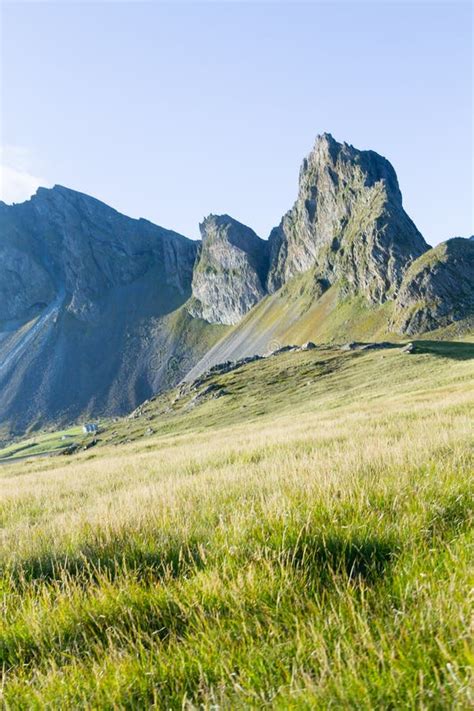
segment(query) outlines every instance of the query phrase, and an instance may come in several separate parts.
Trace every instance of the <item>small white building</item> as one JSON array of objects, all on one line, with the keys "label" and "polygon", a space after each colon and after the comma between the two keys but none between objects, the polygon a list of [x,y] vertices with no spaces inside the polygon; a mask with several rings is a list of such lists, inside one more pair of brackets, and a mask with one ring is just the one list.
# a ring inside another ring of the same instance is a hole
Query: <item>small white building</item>
[{"label": "small white building", "polygon": [[98,431],[98,425],[93,423],[87,423],[83,425],[83,432],[86,434],[96,434]]}]

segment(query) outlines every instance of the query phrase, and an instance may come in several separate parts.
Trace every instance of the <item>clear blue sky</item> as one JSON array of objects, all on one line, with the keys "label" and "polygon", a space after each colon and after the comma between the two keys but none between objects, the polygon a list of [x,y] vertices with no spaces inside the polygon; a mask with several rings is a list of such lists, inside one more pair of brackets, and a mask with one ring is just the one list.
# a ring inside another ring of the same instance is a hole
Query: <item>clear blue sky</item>
[{"label": "clear blue sky", "polygon": [[23,191],[39,182],[64,185],[98,197],[128,215],[145,218],[197,238],[199,221],[210,212],[231,214],[266,237],[296,197],[299,166],[317,134],[325,131],[360,148],[371,148],[386,156],[396,168],[408,212],[431,244],[452,236],[473,234],[472,35],[472,5],[468,2],[241,2],[39,2],[2,2],[2,137],[5,189]]}]

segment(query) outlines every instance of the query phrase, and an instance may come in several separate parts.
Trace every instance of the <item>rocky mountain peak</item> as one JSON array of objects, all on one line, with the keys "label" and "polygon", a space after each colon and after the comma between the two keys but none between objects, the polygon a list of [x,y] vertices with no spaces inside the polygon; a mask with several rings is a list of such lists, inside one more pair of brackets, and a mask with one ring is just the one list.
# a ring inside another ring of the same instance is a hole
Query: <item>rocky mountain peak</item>
[{"label": "rocky mountain peak", "polygon": [[[25,274],[35,275],[32,283],[20,290],[22,300],[12,298],[7,301],[9,318],[21,318],[39,306],[43,306],[60,294],[69,312],[82,319],[95,318],[106,294],[111,290],[136,281],[152,269],[163,283],[164,288],[169,287],[184,295],[190,292],[192,273],[198,245],[182,236],[143,220],[129,218],[96,199],[76,191],[57,185],[52,189],[40,188],[31,199],[23,203],[3,207],[0,216],[2,239],[1,250],[5,268],[0,275],[0,294],[18,290],[18,284],[24,281]],[[24,304],[26,292],[31,306]]]},{"label": "rocky mountain peak", "polygon": [[90,214],[94,213],[102,215],[108,213],[121,214],[96,198],[67,187],[57,184],[51,188],[39,187],[34,195],[25,204],[30,203],[32,209],[40,213],[40,214],[47,210],[64,214],[67,214],[74,210],[82,210]]},{"label": "rocky mountain peak", "polygon": [[300,191],[310,182],[314,183],[322,173],[331,178],[335,187],[339,187],[339,182],[344,182],[344,173],[347,180],[351,171],[357,171],[357,166],[361,171],[365,187],[370,187],[379,181],[383,181],[386,192],[394,199],[402,204],[402,197],[395,170],[388,160],[371,150],[359,150],[350,144],[336,141],[330,133],[324,133],[317,136],[313,149],[303,161],[300,177]]},{"label": "rocky mountain peak", "polygon": [[198,261],[194,270],[192,288],[193,300],[189,308],[191,314],[212,323],[235,324],[265,295],[265,281],[268,268],[268,243],[258,237],[253,230],[227,215],[218,216],[210,214],[200,225],[202,244]]},{"label": "rocky mountain peak", "polygon": [[300,172],[298,197],[294,205],[270,235],[270,248],[271,252],[268,289],[274,291],[296,274],[315,267],[322,284],[339,282],[346,294],[363,292],[370,301],[381,302],[397,289],[404,272],[411,262],[429,247],[403,209],[402,198],[395,171],[385,158],[372,151],[361,151],[346,143],[338,143],[329,133],[318,136],[311,152],[304,160]]},{"label": "rocky mountain peak", "polygon": [[211,214],[199,225],[202,239],[203,250],[210,250],[213,245],[217,250],[227,246],[230,251],[239,250],[246,255],[249,262],[258,274],[263,285],[265,280],[268,267],[266,251],[266,242],[256,235],[253,230],[226,214],[222,215]]},{"label": "rocky mountain peak", "polygon": [[335,160],[339,146],[341,145],[334,138],[331,133],[326,132],[317,135],[315,141],[313,149],[309,155],[319,155],[321,159],[327,160],[330,156],[332,160]]},{"label": "rocky mountain peak", "polygon": [[201,225],[202,243],[201,255],[193,276],[193,302],[190,312],[213,323],[236,324],[264,294],[274,292],[298,273],[314,270],[315,295],[320,295],[333,284],[337,284],[342,297],[363,294],[369,302],[380,303],[395,297],[404,275],[410,264],[429,247],[403,208],[402,197],[395,171],[388,160],[373,151],[360,150],[347,143],[339,143],[329,132],[318,135],[312,150],[303,161],[300,171],[298,196],[294,205],[271,234],[267,245],[251,230],[227,215],[209,215]]}]

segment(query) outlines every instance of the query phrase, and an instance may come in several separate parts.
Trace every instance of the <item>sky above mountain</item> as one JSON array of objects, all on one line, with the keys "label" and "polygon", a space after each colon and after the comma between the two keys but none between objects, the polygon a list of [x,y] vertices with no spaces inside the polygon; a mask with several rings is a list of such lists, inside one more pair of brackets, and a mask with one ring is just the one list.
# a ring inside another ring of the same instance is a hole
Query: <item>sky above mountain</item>
[{"label": "sky above mountain", "polygon": [[317,134],[328,130],[338,139],[385,154],[397,170],[406,209],[430,244],[450,237],[473,233],[472,40],[472,5],[468,2],[306,2],[172,2],[1,2],[1,197],[7,201],[22,201],[40,185],[59,183],[93,195],[131,216],[142,216],[194,238],[199,237],[198,224],[207,213],[229,213],[265,237],[296,198],[298,170],[303,156],[309,152]]}]

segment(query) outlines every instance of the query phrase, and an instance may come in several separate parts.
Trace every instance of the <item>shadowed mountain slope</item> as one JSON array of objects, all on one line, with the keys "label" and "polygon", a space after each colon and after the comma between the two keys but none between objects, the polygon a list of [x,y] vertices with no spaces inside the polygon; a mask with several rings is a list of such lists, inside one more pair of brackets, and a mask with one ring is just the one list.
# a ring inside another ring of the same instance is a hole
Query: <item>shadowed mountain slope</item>
[{"label": "shadowed mountain slope", "polygon": [[182,374],[179,368],[170,369],[170,364],[201,355],[209,345],[205,336],[199,338],[193,334],[211,329],[204,322],[192,319],[181,307],[191,294],[192,273],[198,244],[175,233],[158,227],[145,220],[132,220],[88,196],[57,186],[51,190],[40,189],[30,201],[14,206],[0,205],[1,262],[0,281],[0,408],[3,424],[8,423],[13,431],[53,421],[69,421],[83,414],[116,414],[126,412],[159,389],[177,381]]}]

